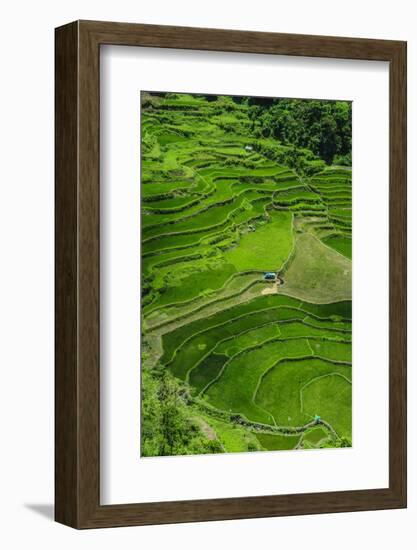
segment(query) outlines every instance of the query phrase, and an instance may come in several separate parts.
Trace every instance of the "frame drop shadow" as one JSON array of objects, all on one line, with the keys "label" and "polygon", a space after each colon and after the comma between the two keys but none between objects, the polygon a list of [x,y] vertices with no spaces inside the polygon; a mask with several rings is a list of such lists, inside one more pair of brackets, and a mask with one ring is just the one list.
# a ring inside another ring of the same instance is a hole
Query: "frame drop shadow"
[{"label": "frame drop shadow", "polygon": [[24,506],[28,509],[44,517],[51,521],[54,521],[54,505],[52,504],[36,504],[38,503],[33,504],[25,503]]}]

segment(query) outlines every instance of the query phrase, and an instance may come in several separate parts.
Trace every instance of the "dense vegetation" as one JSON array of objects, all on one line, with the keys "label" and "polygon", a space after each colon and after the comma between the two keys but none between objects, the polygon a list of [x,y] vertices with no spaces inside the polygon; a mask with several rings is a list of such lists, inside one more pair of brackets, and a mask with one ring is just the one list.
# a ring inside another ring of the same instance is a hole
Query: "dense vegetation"
[{"label": "dense vegetation", "polygon": [[[351,446],[351,167],[351,105],[347,102],[142,93],[142,194],[142,369],[141,454],[145,456]],[[277,274],[273,281],[265,280],[265,271]]]},{"label": "dense vegetation", "polygon": [[332,101],[281,99],[272,99],[269,106],[262,105],[262,100],[258,100],[247,112],[252,122],[251,129],[255,137],[272,137],[285,144],[290,144],[297,148],[306,148],[330,165],[333,163],[351,166],[351,149],[352,121],[351,103],[343,101]]},{"label": "dense vegetation", "polygon": [[142,401],[143,405],[142,412],[143,417],[142,428],[143,445],[142,450],[144,456],[175,455],[222,452],[222,447],[218,440],[207,439],[202,433],[197,419],[190,417],[186,407],[186,389],[166,370],[155,370],[152,376],[148,369],[144,369],[142,381]]}]

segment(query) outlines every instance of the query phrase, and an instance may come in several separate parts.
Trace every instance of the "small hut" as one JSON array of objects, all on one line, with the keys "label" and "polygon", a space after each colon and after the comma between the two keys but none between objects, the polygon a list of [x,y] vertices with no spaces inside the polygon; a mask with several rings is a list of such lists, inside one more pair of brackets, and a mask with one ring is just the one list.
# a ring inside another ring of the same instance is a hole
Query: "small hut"
[{"label": "small hut", "polygon": [[277,276],[276,278],[276,273],[272,272],[265,272],[263,277],[265,281],[272,282],[276,282]]}]

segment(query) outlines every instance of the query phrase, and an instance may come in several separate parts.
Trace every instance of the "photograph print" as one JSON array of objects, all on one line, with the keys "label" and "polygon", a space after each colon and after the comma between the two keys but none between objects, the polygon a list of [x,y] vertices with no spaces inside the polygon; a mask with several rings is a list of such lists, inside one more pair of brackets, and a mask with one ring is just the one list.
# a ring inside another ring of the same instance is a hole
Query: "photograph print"
[{"label": "photograph print", "polygon": [[141,98],[141,244],[141,389],[140,456],[147,457],[265,451],[326,449],[352,447],[352,288],[352,105],[351,101],[214,95],[142,91]]}]

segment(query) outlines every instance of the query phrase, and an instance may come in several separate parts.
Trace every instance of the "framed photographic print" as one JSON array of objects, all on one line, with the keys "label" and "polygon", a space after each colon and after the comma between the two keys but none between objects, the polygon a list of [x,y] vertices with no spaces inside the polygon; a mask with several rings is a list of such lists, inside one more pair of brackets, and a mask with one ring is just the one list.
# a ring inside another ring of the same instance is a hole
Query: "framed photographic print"
[{"label": "framed photographic print", "polygon": [[399,508],[406,507],[406,43],[393,41],[83,21],[56,28],[56,521],[78,528],[87,528]]}]

